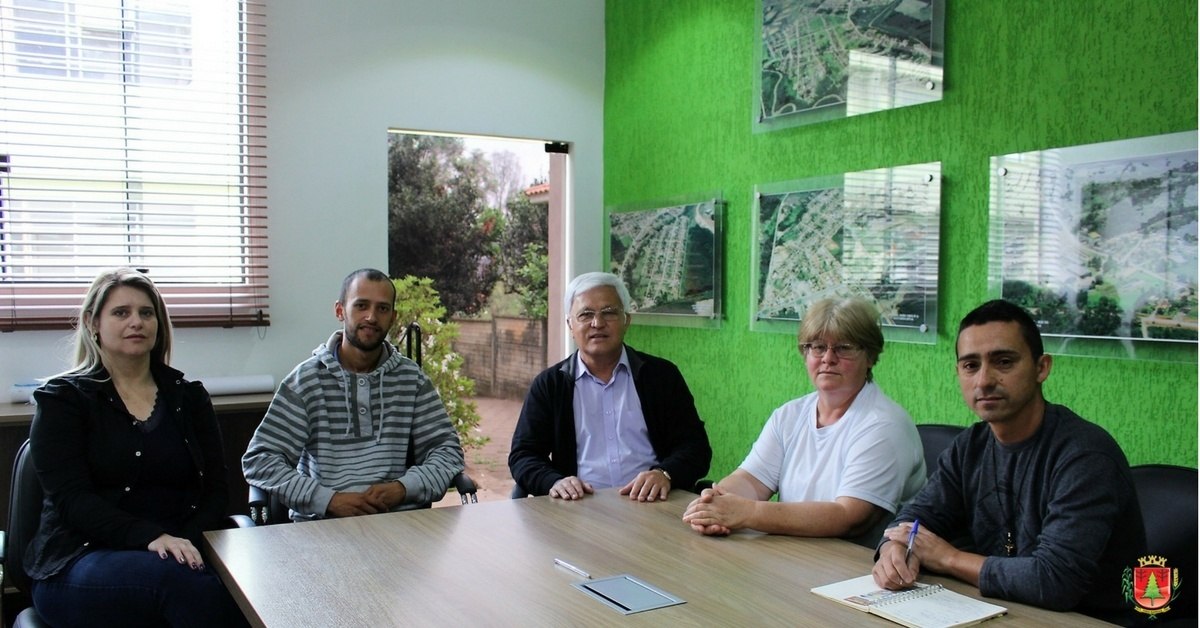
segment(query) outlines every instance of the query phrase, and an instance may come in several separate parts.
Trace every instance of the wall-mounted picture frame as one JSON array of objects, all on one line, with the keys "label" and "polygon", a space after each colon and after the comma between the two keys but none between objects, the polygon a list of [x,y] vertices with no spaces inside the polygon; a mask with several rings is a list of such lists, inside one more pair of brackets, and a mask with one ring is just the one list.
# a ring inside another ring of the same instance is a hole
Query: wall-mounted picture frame
[{"label": "wall-mounted picture frame", "polygon": [[943,89],[944,0],[759,0],[758,7],[759,28],[755,77],[753,128],[756,133],[942,100]]},{"label": "wall-mounted picture frame", "polygon": [[1026,307],[1037,321],[1049,351],[1061,354],[1195,362],[1198,339],[1197,296],[1197,132],[1178,133],[996,156],[990,159],[989,293]]},{"label": "wall-mounted picture frame", "polygon": [[941,169],[939,161],[756,186],[754,193],[754,225],[751,330],[794,334],[808,305],[823,298],[861,296],[873,302],[881,312],[880,324],[887,340],[928,344],[937,342]]},{"label": "wall-mounted picture frame", "polygon": [[632,301],[630,310],[634,324],[664,325],[714,328],[719,327],[722,319],[721,300],[722,243],[724,203],[719,193],[705,193],[656,202],[634,203],[606,208],[605,260],[607,269],[622,278],[629,290]]}]

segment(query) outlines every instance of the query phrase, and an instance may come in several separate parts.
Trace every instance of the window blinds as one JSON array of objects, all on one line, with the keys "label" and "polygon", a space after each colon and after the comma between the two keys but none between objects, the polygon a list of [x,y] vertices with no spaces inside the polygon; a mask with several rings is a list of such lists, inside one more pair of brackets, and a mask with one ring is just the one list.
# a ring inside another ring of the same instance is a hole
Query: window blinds
[{"label": "window blinds", "polygon": [[260,2],[229,0],[0,0],[0,331],[68,328],[92,279],[104,268],[127,266],[143,270],[159,285],[176,326],[268,325],[267,226],[265,187],[265,55],[264,8]]}]

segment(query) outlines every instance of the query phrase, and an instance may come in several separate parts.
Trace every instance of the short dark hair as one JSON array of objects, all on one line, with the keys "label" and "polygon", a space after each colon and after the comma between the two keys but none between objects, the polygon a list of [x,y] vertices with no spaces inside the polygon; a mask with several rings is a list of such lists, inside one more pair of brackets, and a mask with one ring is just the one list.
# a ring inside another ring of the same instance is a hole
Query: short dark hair
[{"label": "short dark hair", "polygon": [[392,286],[393,290],[393,302],[395,301],[396,295],[395,286],[387,274],[379,270],[372,268],[362,268],[352,272],[343,280],[339,297],[338,302],[344,304],[351,285],[357,278],[362,277],[370,281],[385,282]]},{"label": "short dark hair", "polygon": [[1002,299],[995,299],[982,304],[971,311],[961,321],[958,330],[959,338],[966,327],[981,325],[992,322],[1014,322],[1018,324],[1022,335],[1034,359],[1040,358],[1044,353],[1043,341],[1039,330],[1032,316],[1023,308]]}]

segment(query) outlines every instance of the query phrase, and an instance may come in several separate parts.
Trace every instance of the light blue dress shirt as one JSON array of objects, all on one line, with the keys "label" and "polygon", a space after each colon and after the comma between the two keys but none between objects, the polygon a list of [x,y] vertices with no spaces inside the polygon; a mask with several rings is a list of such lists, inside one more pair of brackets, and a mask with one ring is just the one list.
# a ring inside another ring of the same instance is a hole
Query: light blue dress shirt
[{"label": "light blue dress shirt", "polygon": [[578,477],[596,488],[622,487],[629,482],[639,473],[659,464],[650,442],[640,400],[633,382],[630,365],[624,347],[621,356],[610,380],[605,384],[589,372],[581,358],[577,355],[577,374],[573,402],[577,448]]}]

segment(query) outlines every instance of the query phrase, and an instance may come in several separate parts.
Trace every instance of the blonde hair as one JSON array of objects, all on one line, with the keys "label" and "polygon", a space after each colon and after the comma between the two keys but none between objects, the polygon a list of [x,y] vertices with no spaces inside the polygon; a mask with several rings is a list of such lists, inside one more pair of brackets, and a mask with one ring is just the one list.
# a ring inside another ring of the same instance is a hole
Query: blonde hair
[{"label": "blonde hair", "polygon": [[[863,349],[873,366],[884,349],[884,338],[878,322],[879,314],[875,306],[860,296],[842,299],[827,298],[816,302],[808,308],[799,327],[798,338],[800,344],[818,340],[826,336],[835,337],[845,342],[856,344]],[[873,375],[869,367],[867,374],[867,381],[872,381]]]},{"label": "blonde hair", "polygon": [[92,323],[100,314],[111,292],[117,287],[126,286],[140,290],[148,296],[153,305],[158,325],[155,344],[151,351],[151,364],[169,364],[172,341],[172,328],[166,306],[158,289],[146,275],[131,268],[117,268],[101,272],[92,283],[82,303],[75,327],[75,366],[67,373],[76,374],[86,374],[98,370],[102,364],[102,354]]}]

